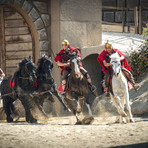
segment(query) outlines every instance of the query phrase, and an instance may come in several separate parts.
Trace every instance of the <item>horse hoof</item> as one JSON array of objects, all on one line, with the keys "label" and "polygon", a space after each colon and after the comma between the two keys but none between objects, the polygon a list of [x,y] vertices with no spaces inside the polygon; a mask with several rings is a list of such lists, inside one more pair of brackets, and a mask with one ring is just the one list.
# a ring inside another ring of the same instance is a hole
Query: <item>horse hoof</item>
[{"label": "horse hoof", "polygon": [[26,120],[28,123],[37,123],[37,120],[33,118],[34,119]]},{"label": "horse hoof", "polygon": [[127,115],[124,111],[121,115],[123,117],[127,117]]},{"label": "horse hoof", "polygon": [[133,123],[135,122],[134,119],[130,119],[130,122]]},{"label": "horse hoof", "polygon": [[87,125],[91,124],[94,120],[94,117],[90,117],[88,118],[84,118],[82,122],[82,124]]},{"label": "horse hoof", "polygon": [[126,124],[127,122],[125,118],[122,120],[122,124]]},{"label": "horse hoof", "polygon": [[78,121],[74,124],[77,125],[82,125],[82,121]]},{"label": "horse hoof", "polygon": [[13,122],[13,118],[9,117],[11,118],[7,118],[7,122],[9,123]]}]

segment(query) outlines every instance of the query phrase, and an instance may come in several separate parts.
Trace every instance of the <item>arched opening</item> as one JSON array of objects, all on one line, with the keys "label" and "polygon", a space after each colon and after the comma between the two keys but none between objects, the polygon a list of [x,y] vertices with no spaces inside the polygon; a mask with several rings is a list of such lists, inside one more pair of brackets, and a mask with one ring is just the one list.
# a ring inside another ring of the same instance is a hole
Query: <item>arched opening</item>
[{"label": "arched opening", "polygon": [[84,67],[88,72],[92,80],[93,84],[97,87],[97,91],[98,95],[102,94],[103,91],[102,88],[101,82],[103,78],[103,75],[100,64],[99,63],[97,60],[98,54],[92,54],[88,56],[83,60],[83,65]]},{"label": "arched opening", "polygon": [[39,39],[35,24],[34,23],[31,19],[26,12],[17,6],[10,4],[5,3],[0,5],[0,54],[0,65],[6,74],[6,75],[10,75],[14,73],[15,72],[17,67],[17,63],[23,58],[25,57],[32,56],[33,57],[33,61],[36,62],[39,57]]}]

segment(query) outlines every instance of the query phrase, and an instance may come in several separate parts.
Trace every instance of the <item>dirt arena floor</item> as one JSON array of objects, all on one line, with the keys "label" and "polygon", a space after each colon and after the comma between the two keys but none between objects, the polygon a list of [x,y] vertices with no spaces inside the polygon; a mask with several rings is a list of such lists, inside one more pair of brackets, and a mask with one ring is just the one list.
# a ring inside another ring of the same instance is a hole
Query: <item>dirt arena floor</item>
[{"label": "dirt arena floor", "polygon": [[97,147],[95,148],[114,147],[124,147],[143,148],[148,147],[148,116],[138,117],[135,118],[135,123],[131,123],[125,124],[114,123],[117,117],[106,117],[108,118],[100,117],[96,117],[92,125],[74,125],[75,121],[75,117],[71,116],[69,117],[53,117],[49,119],[47,123],[30,124],[25,122],[23,118],[20,121],[12,123],[6,123],[5,121],[1,121],[0,126],[0,148],[53,148],[79,148],[83,147],[86,148],[90,148]]}]

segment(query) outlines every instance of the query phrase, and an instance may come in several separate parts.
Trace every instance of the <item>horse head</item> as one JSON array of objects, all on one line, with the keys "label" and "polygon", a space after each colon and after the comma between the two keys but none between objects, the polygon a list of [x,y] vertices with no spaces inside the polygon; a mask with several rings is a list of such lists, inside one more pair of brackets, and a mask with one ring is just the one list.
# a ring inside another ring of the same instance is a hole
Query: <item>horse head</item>
[{"label": "horse head", "polygon": [[75,78],[80,78],[81,77],[80,66],[80,61],[77,56],[78,52],[77,51],[73,51],[70,55],[70,66],[72,70],[72,72],[71,73],[75,75]]},{"label": "horse head", "polygon": [[46,76],[46,79],[50,79],[52,76],[52,72],[53,64],[51,60],[51,57],[48,57],[44,55],[43,57],[39,59],[38,64],[37,74],[42,74]]},{"label": "horse head", "polygon": [[118,52],[114,53],[111,55],[110,56],[111,61],[110,62],[112,67],[113,73],[117,78],[120,72],[121,72],[121,68],[120,57],[118,53],[116,53]]},{"label": "horse head", "polygon": [[31,78],[34,82],[36,79],[35,69],[35,65],[32,61],[30,56],[29,59],[26,58],[22,60],[19,64],[19,68],[20,72],[23,77],[21,78],[25,78],[26,80],[26,78],[30,79]]}]

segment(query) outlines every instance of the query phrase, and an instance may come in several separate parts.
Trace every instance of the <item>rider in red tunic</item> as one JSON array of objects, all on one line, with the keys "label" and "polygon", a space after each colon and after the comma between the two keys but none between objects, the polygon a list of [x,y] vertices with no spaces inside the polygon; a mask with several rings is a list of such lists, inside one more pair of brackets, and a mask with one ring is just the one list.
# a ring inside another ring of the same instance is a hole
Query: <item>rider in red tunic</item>
[{"label": "rider in red tunic", "polygon": [[[69,57],[67,56],[69,53],[74,51],[75,49],[78,53],[77,55],[79,60],[81,60],[81,54],[78,49],[70,46],[68,41],[66,40],[65,39],[62,43],[62,47],[63,47],[60,51],[55,58],[55,60],[58,66],[61,68],[62,82],[63,93],[65,93],[66,80],[67,76],[71,71],[70,66],[69,68],[70,64]],[[91,79],[87,71],[82,67],[82,63],[80,61],[80,69],[81,73],[85,76],[88,82],[88,85],[91,91],[93,92],[97,89],[96,88],[93,84],[92,86],[92,82]]]},{"label": "rider in red tunic", "polygon": [[105,45],[105,49],[100,53],[97,59],[100,64],[105,75],[105,84],[107,88],[109,84],[108,85],[109,81],[108,83],[109,80],[108,80],[110,76],[110,70],[109,72],[110,68],[111,64],[110,65],[110,60],[109,56],[114,53],[117,52],[119,54],[120,58],[122,71],[124,75],[125,75],[128,80],[132,85],[135,90],[139,88],[139,85],[136,85],[134,80],[133,76],[130,71],[131,71],[131,69],[129,65],[128,64],[127,59],[126,61],[125,57],[122,52],[117,49],[113,49],[111,44],[109,44],[108,41]]}]

